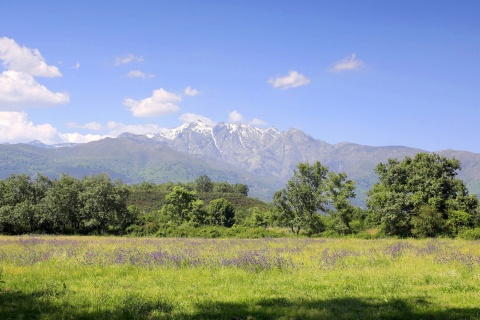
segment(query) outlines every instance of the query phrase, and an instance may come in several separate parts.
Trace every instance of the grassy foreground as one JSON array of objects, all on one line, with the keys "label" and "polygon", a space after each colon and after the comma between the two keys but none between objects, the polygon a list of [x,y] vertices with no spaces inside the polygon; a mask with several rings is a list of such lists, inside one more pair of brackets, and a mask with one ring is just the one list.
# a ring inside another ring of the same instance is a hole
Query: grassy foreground
[{"label": "grassy foreground", "polygon": [[181,239],[22,236],[18,237],[0,237],[0,319],[264,319],[480,319],[480,242],[456,240],[394,240],[322,239]]}]

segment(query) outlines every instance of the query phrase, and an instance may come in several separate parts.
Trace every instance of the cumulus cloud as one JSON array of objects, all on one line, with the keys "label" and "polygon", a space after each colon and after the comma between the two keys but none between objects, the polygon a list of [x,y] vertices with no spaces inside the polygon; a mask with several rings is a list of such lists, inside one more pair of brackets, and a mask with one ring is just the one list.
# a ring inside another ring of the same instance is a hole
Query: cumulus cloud
[{"label": "cumulus cloud", "polygon": [[57,130],[49,124],[44,124],[36,125],[28,119],[26,112],[0,112],[0,136],[1,142],[17,143],[33,141],[34,140],[39,140],[45,143],[57,143],[61,140]]},{"label": "cumulus cloud", "polygon": [[200,93],[200,91],[192,88],[189,86],[187,86],[184,90],[184,94],[188,96],[194,96]]},{"label": "cumulus cloud", "polygon": [[130,53],[128,54],[123,56],[119,56],[115,58],[115,60],[114,65],[117,66],[125,64],[128,64],[132,62],[143,62],[143,60],[144,60],[142,56],[136,56]]},{"label": "cumulus cloud", "polygon": [[130,78],[134,78],[147,79],[153,78],[156,76],[153,74],[147,74],[139,70],[130,70],[132,71],[128,72],[126,76]]},{"label": "cumulus cloud", "polygon": [[60,132],[50,124],[35,124],[30,120],[25,112],[0,112],[0,143],[26,143],[34,140],[38,140],[46,144],[69,143],[85,143],[102,139],[109,137],[116,137],[125,132],[137,134],[155,133],[165,129],[155,124],[130,125],[112,121],[109,122],[105,125],[95,122],[90,122],[82,125],[72,122],[67,125],[71,128],[92,130],[96,131],[100,130],[104,130],[106,134],[84,134],[77,132],[68,132],[64,133]]},{"label": "cumulus cloud", "polygon": [[33,76],[54,77],[59,77],[62,75],[56,66],[48,66],[38,49],[32,49],[20,46],[12,39],[2,37],[0,40],[0,60],[2,60],[2,64],[6,69],[25,73]]},{"label": "cumulus cloud", "polygon": [[123,100],[123,105],[129,107],[134,117],[151,117],[162,116],[168,114],[177,112],[179,110],[179,106],[177,105],[181,100],[181,96],[167,91],[161,88],[159,90],[154,90],[151,97],[146,98],[142,100],[136,100],[131,98],[127,98]]},{"label": "cumulus cloud", "polygon": [[195,122],[197,121],[201,121],[206,124],[211,126],[215,126],[215,122],[208,118],[197,114],[191,113],[184,113],[186,114],[182,114],[179,118],[182,122],[187,123]]},{"label": "cumulus cloud", "polygon": [[75,132],[73,133],[64,133],[59,134],[60,137],[63,143],[88,143],[88,142],[100,140],[109,137],[113,137],[109,135],[86,134],[82,134]]},{"label": "cumulus cloud", "polygon": [[0,59],[3,65],[7,70],[0,73],[0,110],[10,111],[14,111],[20,107],[31,105],[35,106],[46,105],[64,104],[69,102],[69,97],[67,93],[53,92],[37,82],[34,77],[36,76],[51,77],[58,77],[62,76],[57,67],[48,65],[38,50],[20,46],[12,39],[2,37],[0,40]]},{"label": "cumulus cloud", "polygon": [[274,78],[269,79],[268,82],[269,83],[275,88],[288,89],[306,85],[310,83],[310,80],[303,75],[294,70],[290,71],[287,76],[286,76]]},{"label": "cumulus cloud", "polygon": [[352,53],[351,55],[336,63],[330,70],[332,72],[337,72],[335,73],[347,71],[352,71],[360,69],[364,65],[363,61],[362,61],[356,57],[356,54]]},{"label": "cumulus cloud", "polygon": [[267,121],[266,123],[265,121],[255,118],[249,123],[253,126],[263,126],[267,125]]},{"label": "cumulus cloud", "polygon": [[244,119],[244,117],[236,110],[233,111],[229,113],[229,118],[228,122],[234,123],[238,123],[243,121]]},{"label": "cumulus cloud", "polygon": [[53,92],[49,90],[44,86],[40,84],[30,75],[26,73],[10,70],[0,73],[0,110],[9,110],[28,105],[38,106],[39,105],[52,105],[68,103],[69,101],[69,96],[67,93]]},{"label": "cumulus cloud", "polygon": [[61,133],[54,127],[50,124],[34,124],[28,117],[27,113],[23,112],[0,112],[0,143],[26,143],[34,140],[38,140],[46,144],[69,143],[84,143],[101,139],[113,136],[110,134],[105,135],[87,134],[86,135],[75,132],[71,133]]}]

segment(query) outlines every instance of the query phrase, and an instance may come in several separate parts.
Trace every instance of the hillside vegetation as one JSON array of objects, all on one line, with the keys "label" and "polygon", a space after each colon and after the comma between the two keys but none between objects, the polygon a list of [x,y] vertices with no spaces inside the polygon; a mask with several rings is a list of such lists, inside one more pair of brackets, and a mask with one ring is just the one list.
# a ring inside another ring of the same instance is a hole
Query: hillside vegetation
[{"label": "hillside vegetation", "polygon": [[51,234],[96,234],[217,237],[275,237],[288,235],[305,236],[352,236],[365,238],[386,236],[415,237],[453,237],[480,238],[480,228],[479,202],[476,195],[470,195],[463,181],[456,177],[460,161],[433,154],[423,153],[403,160],[389,159],[387,163],[379,163],[375,171],[379,178],[368,193],[367,210],[355,206],[356,184],[344,173],[336,173],[320,163],[299,163],[293,175],[284,188],[276,192],[270,204],[248,196],[249,188],[247,184],[212,181],[207,175],[201,175],[191,182],[158,184],[146,182],[129,186],[118,180],[113,180],[106,174],[93,175],[78,179],[68,175],[52,180],[45,176],[13,175],[0,181],[0,232],[6,234],[44,233]]}]

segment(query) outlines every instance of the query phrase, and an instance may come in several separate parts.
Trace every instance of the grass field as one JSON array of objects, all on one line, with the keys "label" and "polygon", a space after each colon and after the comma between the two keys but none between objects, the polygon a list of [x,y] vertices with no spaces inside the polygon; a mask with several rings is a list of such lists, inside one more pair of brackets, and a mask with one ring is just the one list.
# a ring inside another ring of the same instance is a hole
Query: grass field
[{"label": "grass field", "polygon": [[399,240],[317,239],[179,239],[27,236],[17,237],[0,237],[0,319],[262,319],[480,319],[480,242],[456,240]]}]

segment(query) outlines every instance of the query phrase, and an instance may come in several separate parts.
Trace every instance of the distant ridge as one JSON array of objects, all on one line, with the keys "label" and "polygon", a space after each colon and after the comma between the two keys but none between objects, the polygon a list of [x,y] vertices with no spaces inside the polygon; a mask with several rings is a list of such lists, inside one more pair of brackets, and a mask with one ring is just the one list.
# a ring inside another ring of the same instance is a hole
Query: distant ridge
[{"label": "distant ridge", "polygon": [[[334,171],[346,172],[349,178],[354,179],[357,183],[359,203],[362,203],[365,193],[377,179],[373,169],[377,164],[391,158],[402,159],[406,156],[412,156],[424,150],[402,146],[373,147],[350,143],[329,144],[294,128],[281,132],[274,128],[262,129],[245,124],[220,123],[213,126],[197,121],[173,129],[142,135],[127,133],[122,134],[116,138],[110,138],[83,144],[68,144],[48,146],[38,141],[27,144],[8,144],[0,145],[0,179],[12,173],[45,174],[54,178],[65,172],[77,176],[106,172],[115,178],[120,178],[128,183],[137,183],[143,181],[160,182],[175,181],[191,181],[200,175],[206,174],[216,181],[223,180],[236,183],[247,183],[251,189],[251,194],[265,200],[270,200],[273,192],[279,189],[291,175],[298,162],[309,162],[320,161]],[[462,164],[462,170],[459,174],[459,178],[465,181],[471,193],[480,194],[480,154],[465,151],[445,150],[435,153],[459,159]]]}]

